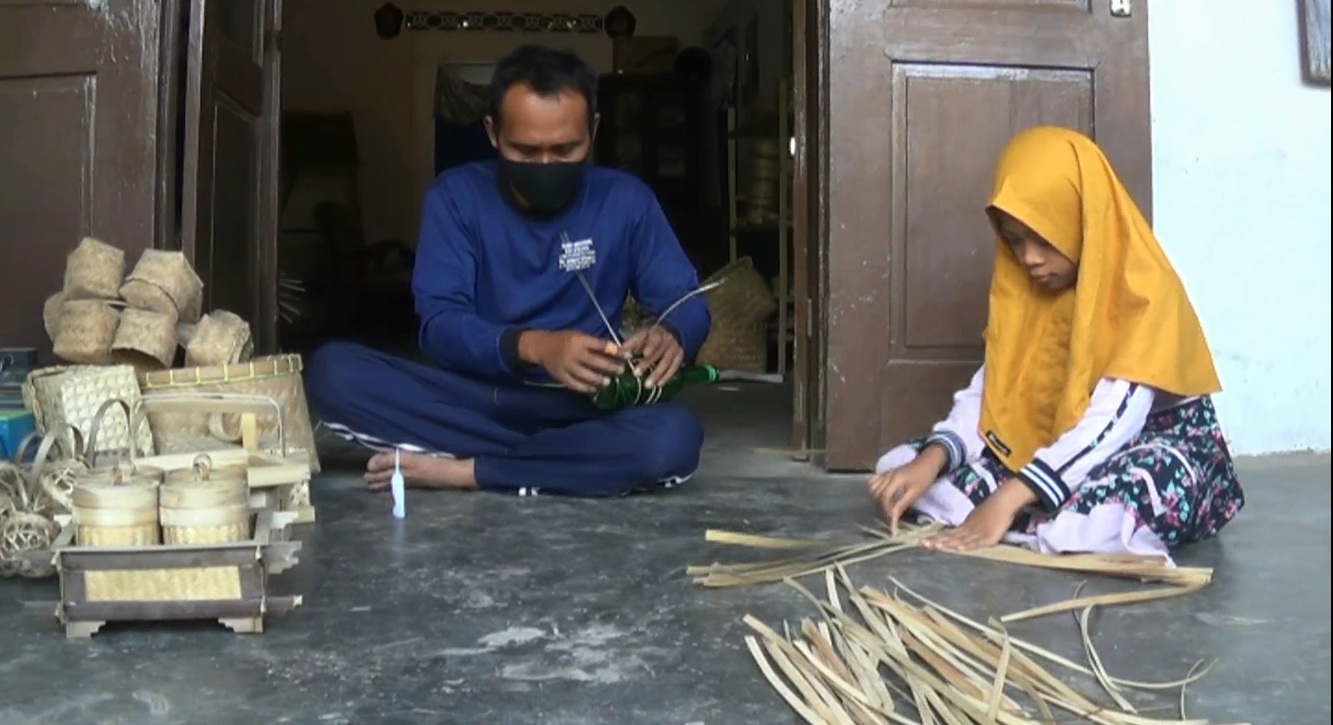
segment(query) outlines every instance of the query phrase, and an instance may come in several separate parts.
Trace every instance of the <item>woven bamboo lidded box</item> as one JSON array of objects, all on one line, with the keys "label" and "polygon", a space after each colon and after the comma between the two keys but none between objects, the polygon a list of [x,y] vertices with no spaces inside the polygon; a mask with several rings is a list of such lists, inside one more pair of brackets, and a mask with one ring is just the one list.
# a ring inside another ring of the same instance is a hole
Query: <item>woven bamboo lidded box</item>
[{"label": "woven bamboo lidded box", "polygon": [[[139,384],[144,395],[188,393],[219,393],[263,396],[278,401],[281,417],[261,419],[259,430],[259,450],[277,454],[279,425],[285,430],[285,454],[299,454],[306,457],[311,474],[320,470],[302,376],[302,361],[299,355],[287,354],[264,357],[243,363],[148,372],[139,376]],[[185,453],[204,452],[233,446],[240,439],[236,415],[197,411],[149,412],[156,449],[160,453]]]}]

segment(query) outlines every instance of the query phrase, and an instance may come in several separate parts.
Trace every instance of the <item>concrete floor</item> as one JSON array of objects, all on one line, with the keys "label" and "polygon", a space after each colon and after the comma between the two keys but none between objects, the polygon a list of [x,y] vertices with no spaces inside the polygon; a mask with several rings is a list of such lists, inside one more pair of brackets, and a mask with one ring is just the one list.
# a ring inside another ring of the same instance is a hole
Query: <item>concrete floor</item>
[{"label": "concrete floor", "polygon": [[[688,487],[674,492],[615,501],[510,498],[490,495],[416,495],[405,523],[390,518],[386,498],[364,494],[353,473],[327,472],[315,489],[320,522],[305,533],[301,565],[280,578],[279,588],[305,595],[304,607],[270,621],[266,635],[232,635],[214,625],[110,626],[88,643],[66,642],[53,621],[20,612],[22,601],[54,598],[54,583],[0,581],[0,723],[225,723],[252,716],[268,723],[355,723],[697,725],[793,723],[797,720],[761,677],[743,647],[741,617],[750,612],[772,623],[813,611],[785,586],[708,591],[683,579],[683,566],[746,555],[712,549],[701,536],[710,527],[800,536],[854,537],[854,524],[872,522],[860,477],[828,477],[802,465],[754,453],[755,446],[783,446],[785,412],[776,388],[706,390],[693,401],[706,415],[710,437],[704,470]],[[1116,676],[1145,680],[1179,679],[1196,659],[1219,658],[1218,667],[1190,691],[1190,714],[1220,723],[1328,723],[1330,718],[1330,462],[1327,455],[1250,460],[1242,466],[1250,504],[1220,540],[1200,545],[1182,557],[1182,563],[1216,566],[1215,585],[1194,597],[1106,611],[1095,626],[1104,663]],[[888,572],[959,611],[983,617],[1069,597],[1079,577],[914,553],[855,567],[860,582],[881,583]],[[1081,648],[1072,617],[1058,616],[1019,625],[1014,633],[1081,661]],[[1085,592],[1112,590],[1117,584],[1093,581]]]}]

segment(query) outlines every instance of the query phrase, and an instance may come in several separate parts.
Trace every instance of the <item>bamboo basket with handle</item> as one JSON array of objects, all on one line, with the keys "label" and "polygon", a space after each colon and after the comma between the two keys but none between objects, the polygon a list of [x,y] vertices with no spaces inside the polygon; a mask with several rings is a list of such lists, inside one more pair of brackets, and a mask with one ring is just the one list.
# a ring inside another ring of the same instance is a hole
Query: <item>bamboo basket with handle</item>
[{"label": "bamboo basket with handle", "polygon": [[[121,400],[132,410],[141,396],[141,389],[133,367],[126,365],[112,366],[55,366],[39,369],[28,375],[21,389],[25,405],[33,413],[38,431],[49,433],[54,431],[63,438],[64,450],[73,450],[76,442],[70,429],[77,430],[88,443],[87,455],[130,448],[131,437],[128,416],[107,420],[96,442],[89,441],[88,429],[106,401]],[[151,454],[153,450],[153,434],[146,428],[135,431],[135,445]]]},{"label": "bamboo basket with handle", "polygon": [[[177,480],[182,472],[194,468],[201,454],[205,454],[213,474],[234,472],[244,475],[248,483],[252,508],[271,508],[296,514],[295,523],[309,523],[315,521],[315,511],[310,498],[309,485],[311,474],[304,455],[294,455],[287,445],[284,409],[278,401],[266,396],[228,393],[155,393],[143,396],[133,416],[135,426],[141,425],[142,421],[187,415],[236,416],[240,445],[183,453],[162,453],[146,458],[137,458],[136,452],[131,451],[131,465],[137,469],[147,467],[163,470],[171,480]],[[265,446],[265,432],[270,420],[276,446]]]},{"label": "bamboo basket with handle", "polygon": [[249,504],[249,488],[245,467],[224,468],[214,472],[211,458],[206,454],[199,454],[190,469],[168,473],[161,492],[159,508],[164,543],[172,545],[215,544],[243,541],[250,537],[251,510]]},{"label": "bamboo basket with handle", "polygon": [[[44,578],[56,573],[53,566],[27,560],[23,554],[48,547],[59,530],[54,518],[69,510],[68,496],[62,504],[58,499],[57,490],[65,488],[65,474],[69,472],[62,466],[74,462],[73,471],[81,470],[82,462],[77,451],[71,454],[59,448],[62,437],[58,433],[43,436],[35,432],[25,437],[18,447],[12,460],[0,463],[0,577],[17,576],[28,578]],[[40,438],[31,467],[23,463],[28,450]],[[62,457],[52,457],[52,450],[60,450]]]},{"label": "bamboo basket with handle", "polygon": [[[199,367],[143,373],[138,380],[144,395],[187,393],[257,395],[277,401],[281,416],[260,420],[258,450],[274,453],[279,449],[279,429],[285,429],[284,455],[304,457],[312,475],[320,470],[302,376],[302,358],[295,353],[258,358],[248,362],[210,367]],[[149,420],[158,453],[197,453],[233,447],[241,441],[237,413],[174,408],[170,411],[149,412]]]},{"label": "bamboo basket with handle", "polygon": [[[18,446],[12,460],[13,466],[25,475],[29,484],[24,495],[29,499],[21,502],[25,510],[49,516],[67,513],[71,510],[71,496],[73,485],[79,476],[87,471],[86,453],[83,437],[78,430],[62,423],[60,428],[43,435],[37,432],[30,433]],[[24,463],[28,450],[37,443],[32,465],[26,467]],[[72,439],[74,443],[72,449],[64,442]],[[57,449],[60,455],[52,454]]]},{"label": "bamboo basket with handle", "polygon": [[78,545],[93,547],[132,547],[153,546],[161,543],[158,516],[159,482],[147,477],[138,477],[116,469],[97,477],[85,477],[76,483],[72,495],[72,507]]}]

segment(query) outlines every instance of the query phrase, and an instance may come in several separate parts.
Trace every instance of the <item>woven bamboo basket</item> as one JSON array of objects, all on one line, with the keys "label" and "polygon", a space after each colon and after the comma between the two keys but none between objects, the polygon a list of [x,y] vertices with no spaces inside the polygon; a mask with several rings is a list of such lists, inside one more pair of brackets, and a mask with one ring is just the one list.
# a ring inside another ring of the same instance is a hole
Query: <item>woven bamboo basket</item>
[{"label": "woven bamboo basket", "polygon": [[77,527],[76,540],[79,546],[102,547],[134,547],[153,546],[161,543],[158,507],[160,486],[155,480],[124,475],[117,471],[96,480],[82,480],[75,485],[72,496],[74,521]]},{"label": "woven bamboo basket", "polygon": [[749,372],[767,372],[767,321],[777,310],[777,302],[749,257],[741,257],[709,276],[704,285],[722,281],[721,285],[706,293],[712,318],[709,334],[697,358],[699,363],[712,365],[721,369]]},{"label": "woven bamboo basket", "polygon": [[103,365],[112,363],[111,350],[120,320],[120,313],[113,304],[105,300],[78,299],[63,301],[56,334],[53,340],[53,352],[59,358],[69,363],[92,365]]},{"label": "woven bamboo basket", "polygon": [[55,574],[55,567],[49,564],[38,565],[26,560],[23,554],[48,548],[59,533],[60,526],[50,517],[28,512],[11,512],[8,516],[0,517],[0,577],[17,575],[29,578],[43,578]]},{"label": "woven bamboo basket", "polygon": [[245,362],[253,355],[253,339],[250,325],[240,316],[225,310],[215,310],[201,318],[186,348],[186,365],[192,367],[207,367]]},{"label": "woven bamboo basket", "polygon": [[208,455],[200,455],[191,469],[169,473],[160,494],[159,515],[164,543],[193,545],[228,543],[247,540],[251,535],[251,513],[249,507],[249,488],[245,467],[233,467],[215,471]]},{"label": "woven bamboo basket", "polygon": [[49,296],[45,301],[43,307],[43,324],[49,339],[54,342],[58,334],[61,313],[63,309],[63,305],[67,297],[63,291]]},{"label": "woven bamboo basket", "polygon": [[190,323],[198,321],[200,312],[203,284],[182,253],[151,249],[146,249],[133,270],[119,289],[119,295],[133,307],[152,310],[177,317],[181,320]]},{"label": "woven bamboo basket", "polygon": [[116,299],[124,276],[125,253],[120,249],[88,236],[67,256],[63,291],[68,299]]},{"label": "woven bamboo basket", "polygon": [[770,289],[756,269],[750,257],[740,257],[708,277],[704,282],[705,286],[722,280],[722,285],[705,293],[714,318],[725,317],[748,323],[766,322],[777,310],[777,302]]},{"label": "woven bamboo basket", "polygon": [[[39,369],[28,376],[22,388],[25,405],[34,415],[38,430],[45,432],[57,431],[64,451],[75,451],[80,447],[72,432],[62,427],[62,423],[83,434],[87,445],[84,451],[85,457],[104,452],[129,450],[131,438],[128,415],[115,415],[102,422],[95,441],[87,433],[99,415],[107,416],[103,408],[109,401],[119,401],[130,411],[137,406],[141,396],[139,383],[133,367],[123,366],[57,366]],[[134,442],[138,450],[149,456],[154,452],[151,431],[145,426],[136,431]]]},{"label": "woven bamboo basket", "polygon": [[130,308],[123,311],[111,350],[112,357],[116,362],[134,367],[137,372],[142,372],[165,369],[173,363],[178,345],[175,315],[150,310]]},{"label": "woven bamboo basket", "polygon": [[[140,386],[145,394],[172,393],[229,393],[261,396],[275,400],[281,411],[281,422],[274,416],[259,420],[259,448],[273,453],[282,447],[280,426],[285,431],[286,452],[306,454],[312,474],[320,470],[303,382],[301,357],[295,353],[260,358],[244,363],[203,368],[189,368],[147,373],[140,377]],[[159,454],[205,452],[233,447],[240,441],[239,416],[235,414],[166,411],[147,413]]]},{"label": "woven bamboo basket", "polygon": [[761,373],[767,372],[767,330],[763,323],[734,323],[724,319],[715,319],[709,334],[697,357],[697,363],[711,365],[722,370]]},{"label": "woven bamboo basket", "polygon": [[[15,467],[28,482],[27,490],[18,502],[24,510],[52,517],[70,512],[72,490],[77,478],[88,470],[84,457],[83,439],[79,431],[65,424],[60,425],[64,428],[51,431],[44,435],[36,432],[29,434],[19,445],[12,460]],[[32,464],[25,469],[24,461],[28,451],[35,443],[36,448]],[[66,450],[62,441],[68,440],[71,435],[74,440],[74,449]]]}]

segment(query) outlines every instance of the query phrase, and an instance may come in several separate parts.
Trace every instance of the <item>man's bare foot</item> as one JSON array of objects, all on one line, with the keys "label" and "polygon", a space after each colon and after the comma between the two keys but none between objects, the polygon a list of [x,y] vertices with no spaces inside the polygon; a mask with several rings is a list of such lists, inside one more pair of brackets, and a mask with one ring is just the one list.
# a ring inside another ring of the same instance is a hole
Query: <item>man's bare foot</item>
[{"label": "man's bare foot", "polygon": [[[462,460],[403,451],[400,455],[400,466],[406,487],[411,488],[432,489],[477,490],[472,458]],[[395,453],[378,453],[369,460],[365,477],[368,489],[372,491],[384,491],[389,489],[394,469]]]}]

